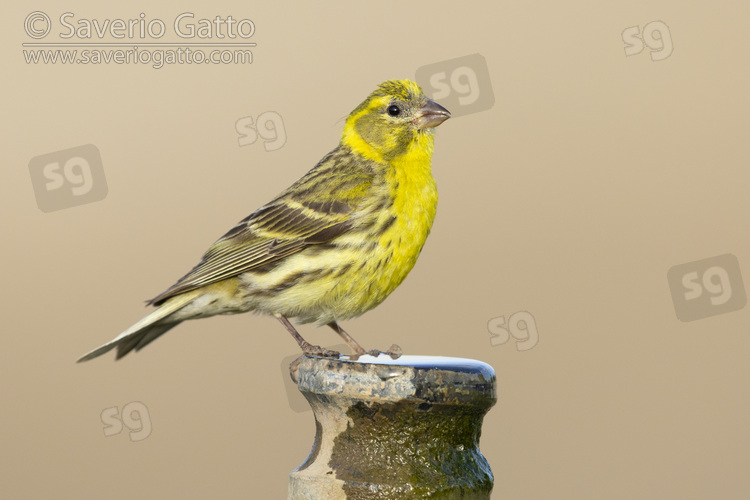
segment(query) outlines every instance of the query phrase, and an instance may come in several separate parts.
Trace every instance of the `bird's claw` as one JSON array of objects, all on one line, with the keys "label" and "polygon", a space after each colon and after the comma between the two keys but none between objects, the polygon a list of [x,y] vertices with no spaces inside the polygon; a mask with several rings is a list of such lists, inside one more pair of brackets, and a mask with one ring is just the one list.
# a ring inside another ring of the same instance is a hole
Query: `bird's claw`
[{"label": "bird's claw", "polygon": [[[363,353],[373,357],[377,357],[383,354],[390,356],[394,360],[398,359],[403,353],[402,349],[398,345],[394,344],[386,351],[382,351],[378,349],[371,349],[365,353]],[[352,357],[352,359],[356,360],[360,357],[357,354],[356,357]]]},{"label": "bird's claw", "polygon": [[319,346],[308,344],[303,348],[303,354],[294,360],[289,366],[290,377],[295,384],[297,384],[299,377],[298,378],[299,366],[304,356],[308,356],[329,358],[338,359],[340,356],[340,352],[326,349]]},{"label": "bird's claw", "polygon": [[320,346],[312,345],[308,345],[303,349],[303,353],[308,356],[320,357],[329,358],[340,358],[340,352],[326,349]]}]

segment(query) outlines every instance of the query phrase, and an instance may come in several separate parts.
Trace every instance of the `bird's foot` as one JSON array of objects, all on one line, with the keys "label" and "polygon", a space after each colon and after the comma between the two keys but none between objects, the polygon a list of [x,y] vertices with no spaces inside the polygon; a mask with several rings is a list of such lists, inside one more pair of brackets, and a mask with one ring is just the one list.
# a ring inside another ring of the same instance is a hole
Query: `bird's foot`
[{"label": "bird's foot", "polygon": [[292,381],[297,384],[299,377],[298,378],[299,366],[304,356],[322,357],[327,358],[338,359],[340,356],[340,352],[326,349],[319,346],[308,344],[303,349],[303,354],[294,360],[289,366],[289,371]]},{"label": "bird's foot", "polygon": [[340,352],[326,349],[320,346],[309,344],[307,344],[302,348],[304,355],[317,357],[332,358],[340,358]]},{"label": "bird's foot", "polygon": [[[386,351],[382,351],[378,349],[371,349],[364,354],[374,357],[378,357],[382,354],[386,354],[395,360],[399,358],[403,353],[402,349],[398,345],[394,344]],[[350,359],[357,360],[359,357],[359,355],[352,355]]]}]

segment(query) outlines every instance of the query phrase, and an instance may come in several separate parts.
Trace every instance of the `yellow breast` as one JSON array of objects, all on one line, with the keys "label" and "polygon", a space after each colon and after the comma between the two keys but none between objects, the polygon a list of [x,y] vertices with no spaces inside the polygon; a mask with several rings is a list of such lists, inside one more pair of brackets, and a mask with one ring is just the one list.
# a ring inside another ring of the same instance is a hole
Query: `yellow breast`
[{"label": "yellow breast", "polygon": [[393,202],[389,208],[380,214],[377,226],[388,225],[381,235],[377,245],[363,256],[367,263],[363,270],[363,280],[356,296],[359,297],[356,315],[363,313],[379,304],[400,285],[414,266],[430,231],[436,214],[438,197],[436,184],[431,172],[432,134],[424,136],[423,140],[415,141],[414,147],[407,153],[394,160],[386,174],[386,181],[391,193]]}]

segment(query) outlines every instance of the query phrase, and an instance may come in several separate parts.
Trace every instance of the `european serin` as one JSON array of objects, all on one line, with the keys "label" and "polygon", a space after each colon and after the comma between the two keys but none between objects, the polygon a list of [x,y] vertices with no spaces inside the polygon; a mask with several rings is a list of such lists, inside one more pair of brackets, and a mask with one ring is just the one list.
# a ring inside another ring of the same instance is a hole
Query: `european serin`
[{"label": "european serin", "polygon": [[184,320],[253,311],[272,315],[282,322],[307,355],[338,355],[305,342],[287,318],[295,318],[302,323],[315,322],[332,327],[359,355],[366,351],[338,325],[338,321],[356,317],[380,304],[399,285],[414,266],[431,228],[437,207],[437,189],[431,173],[433,129],[451,116],[447,110],[426,97],[416,83],[406,80],[385,81],[347,117],[340,144],[291,187],[241,221],[208,249],[200,263],[169,289],[148,302],[158,308],[111,341],[83,356],[79,361],[89,360],[117,347],[117,358],[142,348]]}]

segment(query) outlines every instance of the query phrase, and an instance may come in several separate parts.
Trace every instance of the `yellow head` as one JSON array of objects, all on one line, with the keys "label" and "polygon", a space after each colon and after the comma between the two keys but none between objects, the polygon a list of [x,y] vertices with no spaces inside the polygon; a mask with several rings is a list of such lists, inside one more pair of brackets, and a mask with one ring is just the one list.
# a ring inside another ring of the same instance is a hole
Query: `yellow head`
[{"label": "yellow head", "polygon": [[449,111],[426,97],[419,86],[410,80],[390,80],[379,85],[377,89],[347,117],[341,142],[355,152],[375,161],[389,161],[408,152],[415,147],[432,149],[433,133],[432,129],[451,117]]}]

